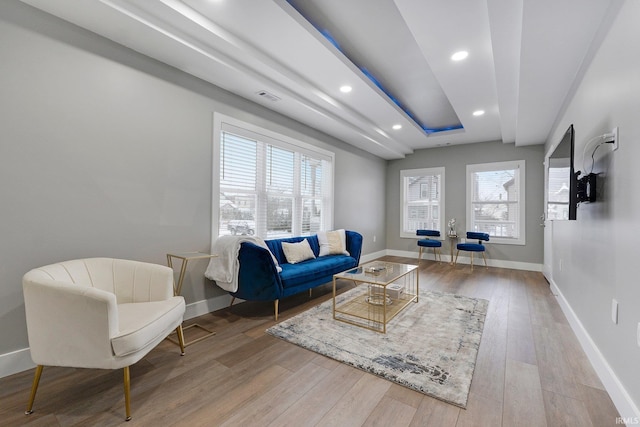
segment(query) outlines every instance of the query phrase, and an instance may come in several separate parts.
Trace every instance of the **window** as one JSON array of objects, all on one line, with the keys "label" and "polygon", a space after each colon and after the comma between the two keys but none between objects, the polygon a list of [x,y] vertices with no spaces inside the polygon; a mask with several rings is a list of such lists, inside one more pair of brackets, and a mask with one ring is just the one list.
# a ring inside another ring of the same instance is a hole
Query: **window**
[{"label": "window", "polygon": [[266,239],[315,234],[319,230],[332,229],[333,205],[332,185],[333,179],[333,153],[318,148],[279,134],[218,114],[214,115],[214,163],[220,166],[214,169],[213,183],[214,191],[213,237],[232,234],[239,235],[256,235]]},{"label": "window", "polygon": [[401,186],[402,204],[401,227],[401,237],[416,237],[416,229],[444,230],[444,181],[445,171],[443,167],[436,168],[405,170],[401,170]]},{"label": "window", "polygon": [[492,242],[525,245],[525,160],[484,164],[467,165],[467,231],[485,232],[489,234]]}]

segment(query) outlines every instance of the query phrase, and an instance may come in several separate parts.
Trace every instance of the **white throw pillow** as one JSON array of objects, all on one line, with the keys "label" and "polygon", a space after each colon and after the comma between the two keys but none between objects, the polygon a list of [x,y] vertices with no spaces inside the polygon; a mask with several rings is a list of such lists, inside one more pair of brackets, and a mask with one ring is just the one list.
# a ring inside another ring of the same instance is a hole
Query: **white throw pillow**
[{"label": "white throw pillow", "polygon": [[337,254],[341,254],[349,256],[351,254],[346,249],[346,233],[344,229],[340,229],[338,230],[325,232],[323,231],[317,233],[317,235],[320,247],[319,256],[323,256]]},{"label": "white throw pillow", "polygon": [[315,256],[306,238],[300,242],[294,243],[282,242],[282,248],[286,259],[288,263],[293,264],[301,262],[310,259],[314,259]]}]

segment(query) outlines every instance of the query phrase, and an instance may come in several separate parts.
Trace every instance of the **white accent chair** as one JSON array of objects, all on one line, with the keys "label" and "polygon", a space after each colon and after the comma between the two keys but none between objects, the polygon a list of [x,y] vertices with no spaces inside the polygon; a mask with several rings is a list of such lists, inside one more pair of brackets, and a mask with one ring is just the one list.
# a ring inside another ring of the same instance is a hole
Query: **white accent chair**
[{"label": "white accent chair", "polygon": [[183,356],[184,352],[182,325],[185,308],[184,297],[174,295],[174,279],[173,270],[165,266],[135,261],[106,258],[91,258],[63,262],[34,269],[23,275],[23,287],[29,343],[32,358],[37,367],[26,414],[31,413],[43,366],[57,366],[83,368],[116,369],[124,368],[124,386],[126,421],[131,420],[129,366],[140,360],[171,333],[176,330]]}]

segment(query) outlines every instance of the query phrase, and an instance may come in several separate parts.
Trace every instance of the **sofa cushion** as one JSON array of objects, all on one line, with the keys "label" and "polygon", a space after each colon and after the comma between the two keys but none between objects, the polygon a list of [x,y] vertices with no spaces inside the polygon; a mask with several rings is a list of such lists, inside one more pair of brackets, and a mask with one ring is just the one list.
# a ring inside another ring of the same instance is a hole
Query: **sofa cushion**
[{"label": "sofa cushion", "polygon": [[296,264],[282,264],[283,271],[280,274],[281,281],[284,288],[293,287],[307,282],[311,282],[317,279],[339,273],[356,265],[355,259],[349,256],[343,255],[331,255],[301,262]]},{"label": "sofa cushion", "polygon": [[165,336],[182,322],[185,310],[184,297],[176,296],[167,300],[147,303],[134,303],[118,304],[119,334],[111,339],[112,350],[116,356],[125,356],[130,353],[138,351],[156,340],[159,335]]},{"label": "sofa cushion", "polygon": [[344,229],[324,232],[320,230],[317,234],[318,241],[320,247],[319,252],[319,256],[333,255],[337,254],[350,255],[348,251],[346,251],[346,233]]},{"label": "sofa cushion", "polygon": [[300,242],[292,243],[282,242],[282,249],[286,258],[288,263],[295,264],[307,260],[316,258],[310,246],[308,241],[305,239]]},{"label": "sofa cushion", "polygon": [[319,256],[319,244],[316,234],[308,236],[302,236],[292,237],[277,239],[265,240],[266,245],[270,249],[271,253],[275,256],[280,265],[287,263],[287,260],[284,254],[282,247],[282,242],[293,243],[300,242],[306,239],[308,242],[315,256]]}]

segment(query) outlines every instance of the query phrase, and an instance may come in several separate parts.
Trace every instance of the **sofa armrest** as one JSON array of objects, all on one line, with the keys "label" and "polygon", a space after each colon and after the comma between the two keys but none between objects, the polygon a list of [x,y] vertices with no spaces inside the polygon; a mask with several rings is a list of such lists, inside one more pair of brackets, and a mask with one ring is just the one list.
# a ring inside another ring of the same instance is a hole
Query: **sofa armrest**
[{"label": "sofa armrest", "polygon": [[234,296],[245,300],[272,301],[280,298],[283,292],[282,282],[271,255],[268,249],[261,247],[250,242],[242,242],[238,256],[239,264],[238,287],[238,291],[231,294]]},{"label": "sofa armrest", "polygon": [[118,334],[118,311],[116,297],[113,293],[87,286],[77,285],[73,283],[42,279],[32,280],[27,273],[23,279],[23,288],[29,341],[32,358],[35,364],[57,366],[90,367],[100,366],[100,362],[112,358],[111,338]]},{"label": "sofa armrest", "polygon": [[363,238],[361,234],[353,231],[346,230],[346,249],[352,257],[356,259],[356,265],[359,265],[362,249]]}]

